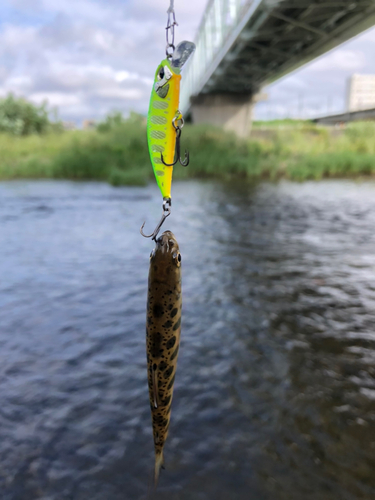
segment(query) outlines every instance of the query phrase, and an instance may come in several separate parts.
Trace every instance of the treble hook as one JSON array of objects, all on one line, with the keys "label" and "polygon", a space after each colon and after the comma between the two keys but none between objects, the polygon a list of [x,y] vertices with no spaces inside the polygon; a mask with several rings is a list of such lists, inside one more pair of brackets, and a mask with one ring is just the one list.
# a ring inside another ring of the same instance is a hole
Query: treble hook
[{"label": "treble hook", "polygon": [[[172,119],[172,124],[176,131],[176,158],[174,162],[170,164],[165,163],[162,152],[161,155],[161,160],[164,165],[169,166],[173,166],[179,161],[182,166],[186,167],[189,163],[189,152],[185,149],[185,156],[184,160],[181,160],[180,155],[180,144],[181,130],[184,125],[184,120],[180,112],[181,111],[177,111],[176,116]],[[176,125],[176,121],[181,121],[181,126]]]},{"label": "treble hook", "polygon": [[172,166],[176,164],[179,161],[181,165],[185,167],[188,166],[189,162],[189,152],[185,150],[185,158],[183,161],[180,157],[180,145],[181,129],[178,125],[176,128],[176,159],[173,163],[169,164],[164,161],[163,155],[161,152],[161,160],[164,165],[168,166]]},{"label": "treble hook", "polygon": [[163,201],[163,213],[161,219],[153,232],[149,235],[144,234],[143,229],[145,225],[145,221],[143,224],[140,229],[140,231],[141,235],[147,238],[151,238],[156,241],[156,238],[159,232],[162,225],[167,217],[170,215],[171,211],[171,198],[164,198]]}]

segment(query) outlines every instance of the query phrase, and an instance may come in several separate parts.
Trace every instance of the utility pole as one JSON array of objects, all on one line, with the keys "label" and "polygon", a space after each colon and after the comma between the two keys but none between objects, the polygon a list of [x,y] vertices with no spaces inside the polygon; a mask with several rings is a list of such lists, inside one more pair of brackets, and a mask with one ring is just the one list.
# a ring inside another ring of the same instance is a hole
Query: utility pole
[{"label": "utility pole", "polygon": [[303,94],[299,94],[298,107],[298,117],[299,119],[303,119],[304,111],[304,96]]}]

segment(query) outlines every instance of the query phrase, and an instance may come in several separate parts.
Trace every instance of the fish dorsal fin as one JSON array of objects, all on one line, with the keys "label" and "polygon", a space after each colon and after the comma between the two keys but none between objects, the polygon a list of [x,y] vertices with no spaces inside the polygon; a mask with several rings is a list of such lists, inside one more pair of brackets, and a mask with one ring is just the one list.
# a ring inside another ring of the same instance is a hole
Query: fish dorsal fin
[{"label": "fish dorsal fin", "polygon": [[159,404],[158,393],[159,393],[158,388],[158,371],[157,367],[153,367],[152,372],[152,380],[153,394],[154,404],[154,408],[158,408]]}]

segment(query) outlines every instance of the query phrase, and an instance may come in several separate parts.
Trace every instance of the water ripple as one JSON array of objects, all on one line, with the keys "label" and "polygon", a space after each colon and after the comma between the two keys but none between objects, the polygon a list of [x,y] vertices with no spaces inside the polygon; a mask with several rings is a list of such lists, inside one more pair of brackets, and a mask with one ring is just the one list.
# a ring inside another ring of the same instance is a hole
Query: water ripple
[{"label": "water ripple", "polygon": [[[177,235],[183,255],[183,329],[170,432],[165,451],[167,469],[162,476],[155,499],[238,500],[345,500],[370,499],[375,497],[375,283],[375,184],[346,181],[246,185],[235,183],[188,182],[174,185],[174,208],[168,226]],[[0,184],[0,396],[0,486],[4,500],[117,500],[145,498],[154,463],[145,363],[145,307],[150,241],[139,237],[139,228],[144,219],[151,225],[159,219],[160,197],[156,188],[115,188],[99,183],[41,182],[9,182]]]}]

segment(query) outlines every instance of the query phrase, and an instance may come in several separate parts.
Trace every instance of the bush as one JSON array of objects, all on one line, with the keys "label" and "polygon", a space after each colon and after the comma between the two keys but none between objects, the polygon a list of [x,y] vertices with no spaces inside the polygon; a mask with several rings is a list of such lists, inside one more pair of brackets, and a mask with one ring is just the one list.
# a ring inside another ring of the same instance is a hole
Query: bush
[{"label": "bush", "polygon": [[[332,129],[304,122],[293,128],[291,123],[285,128],[263,129],[248,139],[239,139],[232,133],[207,125],[186,125],[183,129],[181,139],[181,157],[187,149],[190,154],[190,164],[186,169],[177,162],[173,172],[173,179],[199,178],[212,178],[225,179],[238,178],[251,180],[288,178],[293,180],[318,179],[325,177],[343,177],[375,174],[375,123],[354,123],[344,130]],[[116,186],[125,185],[143,185],[154,178],[147,145],[145,117],[134,113],[126,120],[118,113],[112,113],[99,125],[97,130],[70,131],[63,134],[32,135],[23,137],[0,134],[0,148],[2,153],[0,161],[0,179],[45,177],[84,180],[98,180],[107,181]]]},{"label": "bush", "polygon": [[49,113],[46,102],[40,106],[35,105],[22,98],[17,98],[10,94],[5,98],[0,100],[0,132],[4,132],[16,135],[42,134],[52,129],[56,130],[62,128],[60,123],[52,123],[49,118]]}]

